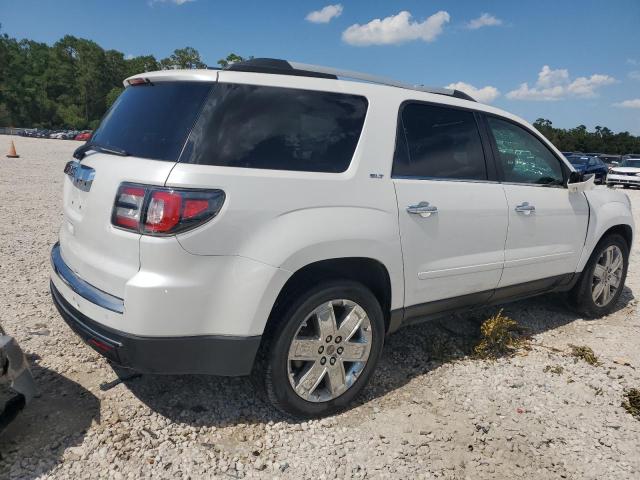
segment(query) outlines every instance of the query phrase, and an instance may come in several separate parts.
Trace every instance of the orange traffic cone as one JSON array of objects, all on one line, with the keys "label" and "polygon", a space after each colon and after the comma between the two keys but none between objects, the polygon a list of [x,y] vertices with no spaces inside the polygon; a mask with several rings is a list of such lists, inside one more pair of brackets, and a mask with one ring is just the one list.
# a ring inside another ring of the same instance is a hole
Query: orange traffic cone
[{"label": "orange traffic cone", "polygon": [[8,158],[17,158],[21,157],[17,154],[13,140],[12,139],[11,144],[9,150],[9,151],[6,156]]}]

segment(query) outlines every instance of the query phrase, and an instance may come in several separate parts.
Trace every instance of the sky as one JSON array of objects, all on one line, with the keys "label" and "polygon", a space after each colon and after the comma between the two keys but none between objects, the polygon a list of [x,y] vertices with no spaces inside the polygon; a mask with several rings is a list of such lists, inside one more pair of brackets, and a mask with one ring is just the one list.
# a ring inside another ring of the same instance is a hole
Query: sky
[{"label": "sky", "polygon": [[51,44],[66,34],[93,40],[106,49],[117,49],[128,55],[152,54],[159,58],[168,56],[175,48],[196,47],[205,63],[212,65],[232,51],[243,56],[270,57],[359,71],[428,86],[456,86],[482,101],[504,109],[533,122],[539,117],[548,118],[556,127],[571,128],[583,123],[592,130],[596,125],[640,135],[640,0],[493,1],[465,0],[347,0],[337,1],[295,0],[100,0],[0,0],[1,31],[17,38],[27,38]]}]

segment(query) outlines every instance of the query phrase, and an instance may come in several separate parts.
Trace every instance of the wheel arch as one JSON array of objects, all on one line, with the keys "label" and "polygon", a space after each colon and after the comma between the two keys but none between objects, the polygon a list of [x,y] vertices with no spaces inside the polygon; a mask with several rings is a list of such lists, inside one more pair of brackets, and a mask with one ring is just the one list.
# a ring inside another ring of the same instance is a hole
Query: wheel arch
[{"label": "wheel arch", "polygon": [[618,234],[624,238],[630,251],[632,246],[633,238],[633,230],[631,226],[627,224],[619,224],[613,226],[609,228],[601,235],[596,244],[606,236],[610,234]]},{"label": "wheel arch", "polygon": [[385,318],[385,329],[389,329],[391,307],[392,303],[392,283],[389,271],[383,263],[373,258],[367,257],[343,257],[320,260],[304,265],[292,274],[280,290],[273,305],[265,326],[264,335],[268,335],[279,323],[280,317],[284,310],[296,296],[321,282],[336,280],[348,280],[360,283],[369,289],[379,301]]},{"label": "wheel arch", "polygon": [[634,233],[633,223],[631,223],[630,218],[625,216],[612,219],[610,221],[594,227],[594,233],[588,235],[583,252],[576,271],[582,272],[598,243],[607,235],[614,233],[621,235],[625,240],[631,252]]}]

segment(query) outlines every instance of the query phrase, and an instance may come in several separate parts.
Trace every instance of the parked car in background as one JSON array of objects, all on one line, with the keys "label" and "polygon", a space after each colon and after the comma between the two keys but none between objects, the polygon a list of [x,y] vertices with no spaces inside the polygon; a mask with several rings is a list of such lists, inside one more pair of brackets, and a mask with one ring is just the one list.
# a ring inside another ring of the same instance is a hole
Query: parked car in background
[{"label": "parked car in background", "polygon": [[70,130],[65,133],[64,139],[69,140],[74,140],[76,136],[80,133],[78,130]]},{"label": "parked car in background", "polygon": [[33,398],[37,394],[36,386],[28,365],[27,359],[15,339],[7,335],[0,324],[0,435],[4,429],[15,417]]},{"label": "parked car in background", "polygon": [[92,348],[114,362],[145,373],[251,375],[275,407],[299,418],[324,416],[347,408],[372,378],[387,336],[402,326],[468,308],[499,303],[551,291],[566,291],[576,309],[587,317],[599,317],[613,311],[624,287],[634,227],[629,198],[621,192],[593,186],[593,178],[577,171],[546,138],[525,121],[509,113],[477,102],[461,91],[406,85],[362,74],[271,59],[255,59],[220,70],[170,70],[144,73],[127,79],[123,92],[90,141],[78,148],[65,168],[63,214],[59,237],[51,252],[51,297],[64,320]]},{"label": "parked car in background", "polygon": [[629,158],[622,161],[622,163],[618,166],[610,168],[607,178],[607,185],[611,186],[620,185],[624,188],[628,188],[631,186],[640,187],[640,158]]},{"label": "parked car in background", "polygon": [[93,131],[87,130],[86,130],[76,135],[74,139],[80,141],[87,141],[91,138],[92,132]]},{"label": "parked car in background", "polygon": [[603,162],[609,166],[614,166],[619,165],[622,161],[622,156],[620,155],[615,155],[603,154],[598,157],[603,161]]},{"label": "parked car in background", "polygon": [[608,170],[608,166],[597,157],[589,156],[571,156],[567,157],[569,161],[578,172],[585,174],[594,174],[595,178],[595,183],[605,183]]},{"label": "parked car in background", "polygon": [[584,153],[582,152],[560,152],[566,157],[579,155],[577,156],[584,155]]}]

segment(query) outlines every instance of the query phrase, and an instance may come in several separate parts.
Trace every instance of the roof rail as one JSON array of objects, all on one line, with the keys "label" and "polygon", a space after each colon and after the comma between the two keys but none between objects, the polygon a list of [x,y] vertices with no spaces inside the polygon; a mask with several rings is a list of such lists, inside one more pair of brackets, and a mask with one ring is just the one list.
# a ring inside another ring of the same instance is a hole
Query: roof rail
[{"label": "roof rail", "polygon": [[446,95],[471,101],[475,101],[472,97],[463,92],[458,90],[407,84],[395,80],[363,73],[295,62],[289,62],[285,60],[266,58],[257,58],[249,60],[233,63],[222,69],[224,70],[302,76],[330,79],[344,78],[412,90],[435,94]]}]

